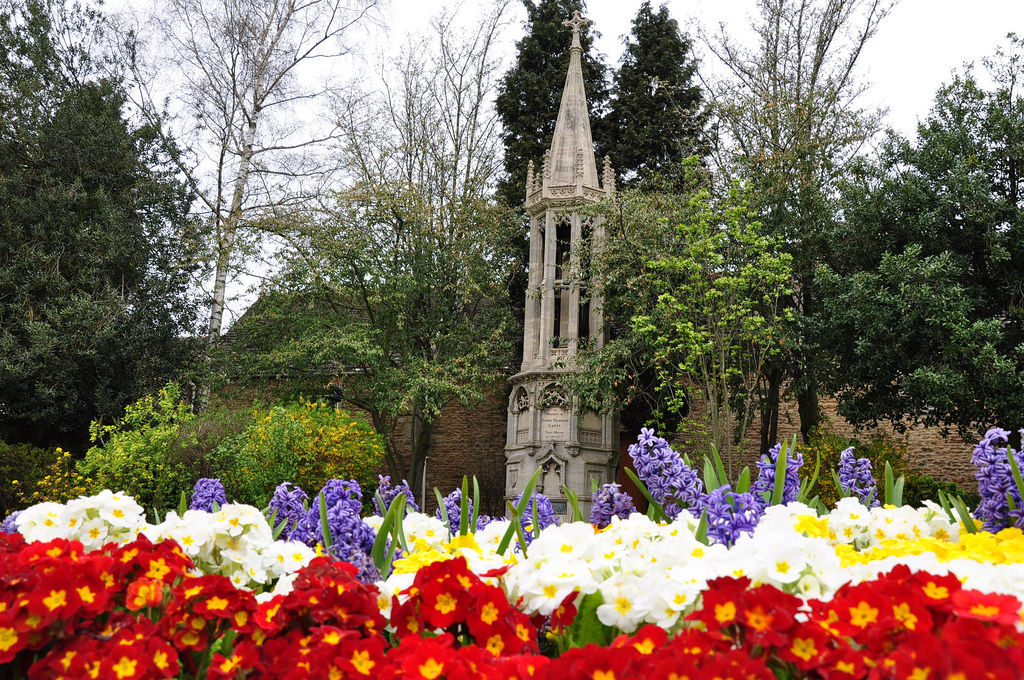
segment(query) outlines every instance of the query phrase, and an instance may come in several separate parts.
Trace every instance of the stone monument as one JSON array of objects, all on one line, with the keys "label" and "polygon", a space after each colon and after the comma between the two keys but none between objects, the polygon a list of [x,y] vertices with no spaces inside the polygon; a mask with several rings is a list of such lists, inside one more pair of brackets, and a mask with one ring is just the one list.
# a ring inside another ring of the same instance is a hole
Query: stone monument
[{"label": "stone monument", "polygon": [[512,390],[508,406],[506,457],[506,498],[510,500],[520,493],[538,468],[544,470],[534,490],[550,497],[557,513],[567,515],[567,498],[562,486],[577,492],[582,512],[589,513],[592,485],[615,481],[619,437],[617,416],[578,409],[563,383],[564,374],[574,369],[574,358],[582,341],[600,347],[603,343],[602,299],[588,295],[587,282],[580,277],[580,263],[588,249],[599,248],[604,234],[601,220],[578,213],[581,207],[611,196],[615,190],[614,173],[606,157],[600,180],[595,158],[581,64],[580,30],[590,23],[577,12],[563,24],[572,29],[570,62],[550,150],[545,154],[539,178],[531,160],[526,180],[526,209],[530,223],[529,281],[526,299],[523,361],[520,371],[510,379]]}]

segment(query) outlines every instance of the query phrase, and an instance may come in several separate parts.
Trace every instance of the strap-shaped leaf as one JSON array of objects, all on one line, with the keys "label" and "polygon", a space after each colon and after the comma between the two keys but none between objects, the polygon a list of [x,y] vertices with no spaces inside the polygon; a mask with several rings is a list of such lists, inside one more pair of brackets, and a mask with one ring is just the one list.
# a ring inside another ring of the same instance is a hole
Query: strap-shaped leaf
[{"label": "strap-shaped leaf", "polygon": [[721,457],[715,445],[711,443],[710,448],[711,455],[715,465],[715,469],[719,486],[728,483],[728,477]]},{"label": "strap-shaped leaf", "polygon": [[509,502],[510,511],[512,512],[511,523],[500,541],[496,552],[501,556],[507,550],[512,538],[516,532],[516,525],[521,523],[522,514],[535,485],[544,469],[539,466],[526,485],[518,505],[514,506]]},{"label": "strap-shaped leaf", "polygon": [[434,486],[434,492],[437,499],[439,512],[440,512],[441,518],[448,532],[449,540],[453,537],[450,531],[450,521],[444,501],[444,498],[438,488]]},{"label": "strap-shaped leaf", "polygon": [[188,502],[185,491],[181,491],[178,507],[178,513],[179,517],[182,517],[188,509]]},{"label": "strap-shaped leaf", "polygon": [[944,492],[940,489],[937,490],[940,504],[949,518],[950,522],[955,523],[957,520],[953,513],[949,500]]},{"label": "strap-shaped leaf", "polygon": [[1018,493],[1020,498],[1024,501],[1024,479],[1015,456],[1014,457],[1012,448],[1008,445],[1006,449],[1010,466]]},{"label": "strap-shaped leaf", "polygon": [[536,538],[540,535],[539,519],[538,512],[538,505],[535,498],[532,504],[532,529],[533,537]]},{"label": "strap-shaped leaf", "polygon": [[821,456],[816,453],[816,462],[814,471],[809,481],[805,479],[801,484],[797,500],[800,502],[806,502],[807,498],[814,489],[818,479],[821,465]]},{"label": "strap-shaped leaf", "polygon": [[775,477],[774,484],[771,496],[770,505],[773,506],[781,504],[784,493],[786,478],[786,474],[788,459],[788,443],[783,443],[780,449],[775,468]]},{"label": "strap-shaped leaf", "polygon": [[885,491],[885,505],[896,505],[893,501],[895,488],[894,475],[892,468],[888,460],[886,461],[884,471]]},{"label": "strap-shaped leaf", "polygon": [[460,504],[460,509],[459,536],[466,536],[469,525],[469,497],[468,478],[464,475],[462,482]]},{"label": "strap-shaped leaf", "polygon": [[474,474],[472,478],[473,486],[473,499],[472,514],[470,524],[470,531],[475,533],[479,517],[480,501],[480,490],[478,481],[476,476]]},{"label": "strap-shaped leaf", "polygon": [[385,514],[372,547],[370,556],[374,564],[385,579],[390,571],[390,566],[393,555],[393,550],[387,550],[387,544],[388,536],[391,532],[400,507],[404,507],[405,495],[400,493]]},{"label": "strap-shaped leaf", "polygon": [[721,486],[723,482],[718,477],[715,471],[714,464],[709,458],[705,458],[704,463],[704,479],[706,491],[709,493]]},{"label": "strap-shaped leaf", "polygon": [[[518,538],[519,544],[524,558],[527,558],[527,543],[521,522],[514,520],[513,525],[515,531]],[[517,512],[517,508],[514,508],[510,500],[508,501],[509,511]]]},{"label": "strap-shaped leaf", "polygon": [[751,484],[751,474],[749,466],[745,466],[737,481],[736,488],[736,493],[746,493],[749,491]]},{"label": "strap-shaped leaf", "polygon": [[843,487],[841,479],[836,470],[831,470],[832,477],[837,491],[837,494],[840,499],[847,497],[852,494]]},{"label": "strap-shaped leaf", "polygon": [[901,475],[896,481],[894,485],[893,498],[892,504],[898,507],[903,506],[903,492],[905,485],[905,476]]},{"label": "strap-shaped leaf", "polygon": [[333,544],[333,539],[330,533],[329,525],[327,515],[327,509],[325,496],[322,490],[318,497],[320,515],[320,519],[323,539],[322,539],[325,552],[329,550]]},{"label": "strap-shaped leaf", "polygon": [[661,505],[655,501],[646,486],[637,476],[634,472],[627,467],[623,469],[638,487],[649,503],[649,511],[653,508],[655,517],[651,518],[657,521],[662,521],[669,522],[669,518]]},{"label": "strap-shaped leaf", "polygon": [[707,513],[705,509],[702,513],[695,531],[695,538],[701,543],[708,546],[710,543],[707,535],[708,529]]},{"label": "strap-shaped leaf", "polygon": [[957,496],[952,496],[950,499],[960,519],[968,533],[977,533],[977,528],[974,521],[962,500]]},{"label": "strap-shaped leaf", "polygon": [[570,522],[580,522],[585,521],[580,508],[578,500],[578,495],[574,490],[569,490],[567,486],[563,485],[562,489],[568,500],[569,506],[572,511]]}]

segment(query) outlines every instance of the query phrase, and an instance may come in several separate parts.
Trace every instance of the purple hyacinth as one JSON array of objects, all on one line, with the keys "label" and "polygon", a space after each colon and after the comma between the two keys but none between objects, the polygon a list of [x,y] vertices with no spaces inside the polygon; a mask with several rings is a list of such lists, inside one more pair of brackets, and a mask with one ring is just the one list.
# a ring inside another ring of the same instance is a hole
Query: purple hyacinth
[{"label": "purple hyacinth", "polygon": [[[528,545],[533,541],[533,523],[534,505],[536,509],[538,523],[538,529],[541,531],[550,526],[558,524],[558,519],[555,514],[551,501],[544,494],[533,493],[525,505],[521,521],[521,525]],[[517,508],[523,494],[519,494],[514,501]]]},{"label": "purple hyacinth", "polygon": [[307,513],[308,496],[302,489],[288,482],[284,482],[277,487],[269,505],[270,511],[275,512],[274,519],[275,526],[284,522],[286,523],[281,535],[285,540],[290,540],[294,530]]},{"label": "purple hyacinth", "polygon": [[18,528],[16,522],[17,517],[20,515],[22,511],[16,511],[11,512],[0,524],[0,533],[7,533],[9,534],[18,533]]},{"label": "purple hyacinth", "polygon": [[726,484],[712,491],[708,499],[707,512],[707,536],[716,543],[732,547],[743,532],[753,532],[757,526],[763,510],[759,501],[753,493],[736,493],[731,490],[731,485]]},{"label": "purple hyacinth", "polygon": [[606,528],[611,522],[612,517],[626,519],[636,510],[633,500],[628,493],[622,492],[619,484],[610,483],[602,486],[598,492],[593,495],[592,499],[591,512],[588,522],[600,528]]},{"label": "purple hyacinth", "polygon": [[[374,504],[377,515],[383,516],[399,494],[404,493],[406,498],[405,511],[405,516],[410,512],[418,512],[419,508],[415,501],[413,494],[407,480],[403,480],[401,484],[396,485],[392,485],[390,476],[379,475],[379,482],[378,491],[374,498]],[[380,498],[378,502],[378,494]]]},{"label": "purple hyacinth", "polygon": [[638,478],[644,483],[654,500],[661,505],[670,519],[675,519],[683,508],[687,508],[698,517],[707,505],[707,495],[704,491],[704,485],[697,472],[685,463],[680,455],[669,447],[668,443],[665,439],[655,436],[653,429],[642,428],[637,443],[629,446],[629,453],[634,462]]},{"label": "purple hyacinth", "polygon": [[859,499],[862,504],[868,507],[878,507],[880,502],[877,496],[877,483],[873,476],[871,461],[867,458],[854,458],[854,447],[851,446],[840,453],[839,478],[843,493],[848,496],[854,496]]},{"label": "purple hyacinth", "polygon": [[330,479],[317,496],[311,500],[309,509],[292,532],[292,540],[298,540],[312,547],[319,543],[323,543],[323,536],[320,512],[320,496],[324,497],[328,521],[332,516],[332,510],[337,506],[342,506],[344,512],[359,518],[362,507],[362,494],[358,483],[354,480]]},{"label": "purple hyacinth", "polygon": [[219,479],[211,478],[201,478],[196,483],[193,490],[189,507],[190,510],[200,510],[208,512],[214,512],[214,503],[219,508],[227,504],[226,494],[223,485]]},{"label": "purple hyacinth", "polygon": [[[461,489],[456,489],[443,499],[444,506],[448,517],[450,537],[454,537],[459,535],[461,523],[461,510],[462,494]],[[468,499],[467,508],[471,518],[473,509],[473,504],[472,499]],[[435,512],[436,519],[442,519],[441,511],[439,507]]]},{"label": "purple hyacinth", "polygon": [[[995,532],[1011,526],[1024,529],[1024,503],[1014,480],[1008,456],[1013,455],[1018,467],[1024,470],[1024,455],[1007,446],[997,448],[997,444],[1008,442],[1009,432],[1000,428],[993,428],[988,431],[985,436],[974,449],[972,463],[978,468],[975,474],[978,483],[981,502],[975,514],[983,520],[985,531]],[[1015,509],[1011,511],[1006,500],[1008,496],[1014,501]]]},{"label": "purple hyacinth", "polygon": [[[777,461],[781,453],[781,444],[776,444],[767,454],[762,456],[756,463],[758,470],[758,477],[751,489],[755,498],[762,507],[766,507],[770,501],[775,483]],[[797,501],[800,486],[799,471],[804,461],[803,455],[793,449],[787,449],[786,471],[783,490],[782,503],[786,504]]]}]

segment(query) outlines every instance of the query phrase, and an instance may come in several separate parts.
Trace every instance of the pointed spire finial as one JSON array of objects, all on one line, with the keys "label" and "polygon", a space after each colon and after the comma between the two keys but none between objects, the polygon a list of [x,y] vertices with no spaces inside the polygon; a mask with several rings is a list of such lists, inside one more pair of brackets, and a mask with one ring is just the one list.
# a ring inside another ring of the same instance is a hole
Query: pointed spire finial
[{"label": "pointed spire finial", "polygon": [[572,44],[570,49],[578,49],[582,51],[580,39],[580,33],[582,28],[592,23],[589,19],[583,18],[578,10],[574,12],[570,19],[564,21],[562,25],[572,28],[573,32]]}]

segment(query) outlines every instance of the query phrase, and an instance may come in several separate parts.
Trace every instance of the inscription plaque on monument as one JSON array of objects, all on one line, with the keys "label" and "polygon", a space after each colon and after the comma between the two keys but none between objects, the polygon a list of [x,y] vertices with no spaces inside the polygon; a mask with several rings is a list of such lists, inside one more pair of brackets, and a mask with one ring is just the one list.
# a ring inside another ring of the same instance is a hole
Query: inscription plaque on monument
[{"label": "inscription plaque on monument", "polygon": [[543,411],[541,419],[541,439],[547,441],[564,441],[568,439],[569,435],[569,413],[566,409],[559,407],[550,407]]}]

